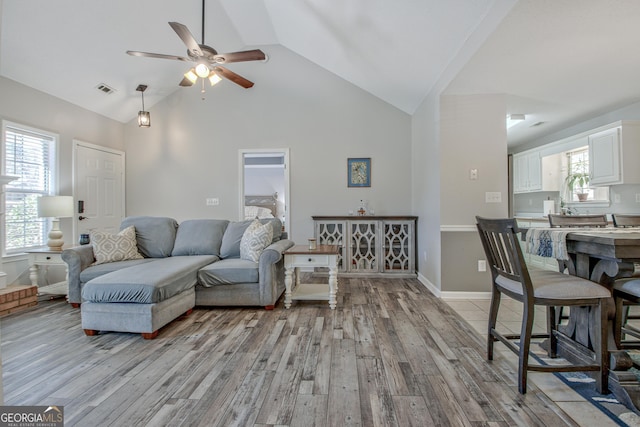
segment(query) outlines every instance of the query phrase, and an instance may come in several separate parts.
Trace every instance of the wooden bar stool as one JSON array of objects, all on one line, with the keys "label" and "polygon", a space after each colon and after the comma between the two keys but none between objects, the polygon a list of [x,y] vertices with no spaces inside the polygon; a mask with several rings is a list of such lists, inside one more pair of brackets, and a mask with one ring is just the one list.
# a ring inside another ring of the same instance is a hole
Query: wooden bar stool
[{"label": "wooden bar stool", "polygon": [[[491,219],[476,217],[478,230],[490,268],[492,277],[492,296],[488,329],[487,356],[488,360],[493,360],[494,341],[500,341],[518,356],[518,388],[520,393],[526,393],[527,371],[558,372],[596,371],[596,386],[599,393],[607,393],[608,386],[609,359],[607,349],[607,315],[605,307],[606,300],[612,296],[608,289],[594,282],[574,276],[548,270],[528,270],[518,239],[519,232],[515,219]],[[529,363],[531,338],[548,338],[549,342],[548,353],[549,357],[555,357],[557,349],[557,336],[562,333],[557,329],[555,310],[556,306],[593,306],[596,311],[591,346],[593,363],[577,364],[546,365]],[[505,334],[498,331],[496,327],[499,307],[502,293],[523,303],[523,315],[520,334]],[[532,334],[535,305],[545,306],[547,310],[547,334]]]},{"label": "wooden bar stool", "polygon": [[[616,344],[618,348],[627,349],[636,349],[640,348],[640,329],[628,324],[629,319],[638,319],[640,316],[629,314],[630,306],[640,305],[640,277],[636,276],[640,274],[637,270],[634,274],[635,277],[616,280],[613,287],[613,294],[616,305],[616,314],[614,328],[614,336]],[[640,215],[634,214],[612,214],[613,223],[616,228],[633,228],[640,227]],[[623,339],[628,335],[637,339]]]}]

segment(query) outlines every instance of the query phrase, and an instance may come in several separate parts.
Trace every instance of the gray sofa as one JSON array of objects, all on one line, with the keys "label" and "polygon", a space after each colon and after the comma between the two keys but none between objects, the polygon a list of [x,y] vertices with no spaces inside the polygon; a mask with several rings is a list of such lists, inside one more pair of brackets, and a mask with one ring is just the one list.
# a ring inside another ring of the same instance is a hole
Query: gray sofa
[{"label": "gray sofa", "polygon": [[258,262],[240,258],[240,244],[243,234],[252,221],[233,221],[209,219],[183,221],[180,225],[172,218],[142,216],[126,218],[121,225],[121,230],[134,225],[138,251],[143,258],[96,264],[92,244],[66,249],[62,252],[62,259],[68,264],[69,304],[81,307],[82,326],[87,335],[94,335],[102,331],[113,331],[141,333],[146,339],[155,338],[160,328],[180,316],[189,313],[194,306],[261,306],[271,310],[284,291],[283,252],[295,244],[285,236],[279,219],[261,219],[262,224],[270,223],[273,229],[272,242],[260,253]]}]

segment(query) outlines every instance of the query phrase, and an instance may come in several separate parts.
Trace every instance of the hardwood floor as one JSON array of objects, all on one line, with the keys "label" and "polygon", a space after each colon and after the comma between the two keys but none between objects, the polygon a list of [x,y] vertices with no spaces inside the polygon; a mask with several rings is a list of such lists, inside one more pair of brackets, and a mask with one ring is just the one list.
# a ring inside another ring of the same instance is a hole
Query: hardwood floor
[{"label": "hardwood floor", "polygon": [[578,425],[532,383],[525,396],[518,395],[513,364],[499,354],[491,364],[485,360],[485,341],[453,309],[430,293],[415,279],[367,279],[341,278],[337,310],[330,310],[326,302],[294,302],[290,310],[285,310],[281,299],[273,312],[258,308],[197,308],[187,319],[175,321],[161,330],[157,339],[148,341],[135,334],[105,333],[91,338],[84,335],[80,326],[80,311],[61,301],[41,302],[35,309],[1,319],[3,374],[5,405],[64,405],[65,426],[160,426],[269,425],[316,426],[437,426]]}]

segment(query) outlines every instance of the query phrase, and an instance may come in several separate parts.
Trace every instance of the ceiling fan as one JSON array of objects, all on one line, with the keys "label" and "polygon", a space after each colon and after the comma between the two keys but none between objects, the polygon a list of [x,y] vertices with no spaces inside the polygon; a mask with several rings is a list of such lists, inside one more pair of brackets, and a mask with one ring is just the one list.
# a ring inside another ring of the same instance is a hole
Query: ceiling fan
[{"label": "ceiling fan", "polygon": [[198,44],[194,37],[186,26],[177,22],[169,22],[170,25],[187,47],[187,57],[136,51],[129,51],[125,53],[134,56],[167,59],[188,62],[194,62],[195,66],[185,73],[183,78],[179,85],[185,87],[189,87],[196,83],[198,77],[202,78],[203,90],[204,93],[204,79],[208,79],[212,86],[225,78],[247,89],[252,87],[254,83],[221,65],[237,62],[266,60],[266,55],[258,49],[220,54],[212,47],[205,45],[204,37],[205,21],[205,0],[202,0],[202,43]]}]

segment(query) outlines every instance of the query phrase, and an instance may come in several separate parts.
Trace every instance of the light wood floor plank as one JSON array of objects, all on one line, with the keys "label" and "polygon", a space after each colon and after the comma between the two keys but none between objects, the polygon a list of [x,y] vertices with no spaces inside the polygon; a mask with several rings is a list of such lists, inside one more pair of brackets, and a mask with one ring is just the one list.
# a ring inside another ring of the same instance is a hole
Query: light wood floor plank
[{"label": "light wood floor plank", "polygon": [[[28,310],[1,318],[5,405],[64,405],[66,426],[126,425],[147,426],[367,426],[533,426],[537,425],[576,426],[569,415],[531,384],[525,396],[518,394],[513,364],[498,355],[492,363],[485,360],[485,338],[475,332],[450,307],[435,297],[415,279],[361,278],[341,277],[337,308],[331,311],[326,301],[297,301],[286,311],[281,300],[271,312],[259,307],[228,307],[196,308],[190,316],[166,325],[155,340],[144,340],[137,334],[105,333],[92,337],[85,336],[80,325],[80,312],[61,300],[45,301]],[[320,283],[327,278],[308,275],[305,281]]]}]

